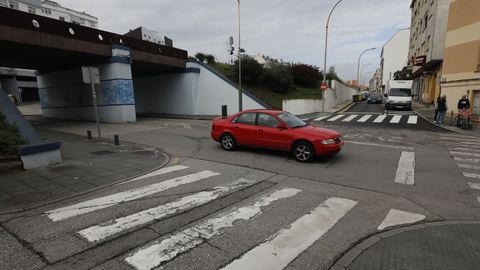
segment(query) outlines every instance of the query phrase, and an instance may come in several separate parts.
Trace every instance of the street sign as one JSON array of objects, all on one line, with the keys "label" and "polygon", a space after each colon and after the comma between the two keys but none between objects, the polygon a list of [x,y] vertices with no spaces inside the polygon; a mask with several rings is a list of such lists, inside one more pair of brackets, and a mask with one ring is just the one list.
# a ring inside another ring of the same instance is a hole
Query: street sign
[{"label": "street sign", "polygon": [[320,90],[324,91],[327,90],[328,86],[327,84],[323,84],[323,82],[320,86]]},{"label": "street sign", "polygon": [[[92,80],[94,84],[100,84],[100,78],[99,69],[94,67],[88,67],[82,66],[82,75],[83,83],[86,84],[91,84],[92,82]],[[93,76],[92,77],[90,69],[92,69]],[[93,77],[93,80],[91,78]]]},{"label": "street sign", "polygon": [[426,56],[425,55],[414,57],[412,55],[411,61],[413,66],[422,66],[426,64]]}]

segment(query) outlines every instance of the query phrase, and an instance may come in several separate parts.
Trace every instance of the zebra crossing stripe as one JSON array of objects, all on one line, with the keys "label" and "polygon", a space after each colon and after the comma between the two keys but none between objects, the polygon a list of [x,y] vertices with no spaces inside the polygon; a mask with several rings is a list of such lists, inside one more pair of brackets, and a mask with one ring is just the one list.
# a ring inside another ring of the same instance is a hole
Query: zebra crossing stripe
[{"label": "zebra crossing stripe", "polygon": [[351,115],[347,117],[348,118],[343,119],[343,122],[349,122],[356,118],[358,115]]},{"label": "zebra crossing stripe", "polygon": [[326,121],[331,122],[338,120],[346,115],[337,115],[333,117]]},{"label": "zebra crossing stripe", "polygon": [[480,163],[480,159],[464,158],[457,157],[453,157],[454,160],[457,161],[465,162]]},{"label": "zebra crossing stripe", "polygon": [[388,115],[380,115],[372,122],[375,123],[382,123],[385,119],[387,116]]},{"label": "zebra crossing stripe", "polygon": [[469,151],[474,153],[478,153],[480,150],[480,149],[465,148],[459,147],[453,147],[448,149],[451,151]]},{"label": "zebra crossing stripe", "polygon": [[417,124],[418,120],[418,116],[409,116],[407,123],[410,124]]},{"label": "zebra crossing stripe", "polygon": [[156,268],[165,262],[172,260],[178,255],[194,248],[209,239],[219,234],[221,229],[232,227],[235,222],[242,220],[247,221],[262,213],[261,207],[265,207],[276,201],[292,197],[302,191],[298,189],[288,188],[276,191],[268,195],[265,195],[254,201],[253,203],[243,207],[233,209],[229,211],[221,213],[212,218],[179,232],[175,233],[170,237],[160,241],[156,241],[148,245],[141,248],[135,252],[129,255],[124,259],[127,263],[139,270]]},{"label": "zebra crossing stripe", "polygon": [[176,166],[175,166],[163,168],[160,169],[149,173],[135,178],[125,182],[120,183],[123,184],[133,182],[145,179],[172,172],[188,169],[190,167],[178,165]]},{"label": "zebra crossing stripe", "polygon": [[475,189],[480,190],[480,183],[476,183],[468,182],[469,185],[471,189]]},{"label": "zebra crossing stripe", "polygon": [[463,176],[468,177],[466,178],[480,179],[480,174],[471,173],[467,173],[463,172],[463,174],[462,172]]},{"label": "zebra crossing stripe", "polygon": [[394,115],[391,120],[390,123],[396,124],[400,123],[402,116],[400,115]]},{"label": "zebra crossing stripe", "polygon": [[467,156],[474,157],[480,157],[480,154],[476,153],[462,152],[454,151],[450,151],[450,154],[453,155]]},{"label": "zebra crossing stripe", "polygon": [[471,142],[475,142],[479,143],[480,141],[480,139],[478,138],[473,138],[457,137],[458,138],[452,137],[441,137],[442,140],[449,141],[462,141]]},{"label": "zebra crossing stripe", "polygon": [[98,210],[110,207],[120,203],[134,200],[167,190],[178,186],[195,182],[207,178],[219,175],[221,174],[218,173],[206,170],[201,172],[167,180],[159,183],[145,186],[99,198],[94,199],[68,206],[45,212],[52,221],[59,221]]},{"label": "zebra crossing stripe", "polygon": [[402,152],[398,165],[395,180],[396,183],[410,185],[414,185],[414,178],[415,156],[415,152]]},{"label": "zebra crossing stripe", "polygon": [[314,121],[321,121],[325,119],[330,117],[332,115],[327,115],[329,116],[322,116],[315,119]]},{"label": "zebra crossing stripe", "polygon": [[372,115],[366,115],[364,116],[357,121],[357,122],[362,123],[364,123],[372,117]]},{"label": "zebra crossing stripe", "polygon": [[394,209],[390,209],[389,212],[383,221],[377,229],[379,230],[383,230],[386,228],[399,225],[406,224],[410,224],[418,222],[423,220],[427,217],[426,216],[418,214],[403,211]]},{"label": "zebra crossing stripe", "polygon": [[351,200],[339,198],[330,198],[308,214],[298,219],[287,228],[280,231],[265,242],[251,250],[238,259],[234,261],[222,269],[231,270],[235,269],[242,270],[247,269],[251,270],[258,269],[263,269],[278,270],[283,269],[293,260],[327,232],[358,203]]},{"label": "zebra crossing stripe", "polygon": [[242,179],[240,179],[228,185],[215,187],[212,191],[205,191],[184,197],[179,200],[146,210],[127,216],[105,222],[99,225],[93,226],[80,231],[78,233],[89,241],[92,242],[104,240],[106,238],[120,233],[132,228],[143,225],[153,221],[161,219],[179,212],[194,208],[214,200],[232,190],[249,185],[253,184],[253,181]]},{"label": "zebra crossing stripe", "polygon": [[458,167],[464,169],[479,170],[480,170],[480,166],[476,166],[465,164],[457,164]]}]

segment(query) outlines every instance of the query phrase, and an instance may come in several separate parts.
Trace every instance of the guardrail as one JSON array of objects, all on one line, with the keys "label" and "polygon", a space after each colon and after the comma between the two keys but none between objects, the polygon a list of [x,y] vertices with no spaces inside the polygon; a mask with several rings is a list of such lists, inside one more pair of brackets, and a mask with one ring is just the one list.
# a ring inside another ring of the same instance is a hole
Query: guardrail
[{"label": "guardrail", "polygon": [[65,37],[91,42],[107,45],[111,45],[116,44],[125,46],[131,49],[181,59],[187,59],[188,55],[187,51],[134,38],[80,25],[57,20],[42,16],[3,7],[0,7],[0,25],[3,25],[17,28]]}]

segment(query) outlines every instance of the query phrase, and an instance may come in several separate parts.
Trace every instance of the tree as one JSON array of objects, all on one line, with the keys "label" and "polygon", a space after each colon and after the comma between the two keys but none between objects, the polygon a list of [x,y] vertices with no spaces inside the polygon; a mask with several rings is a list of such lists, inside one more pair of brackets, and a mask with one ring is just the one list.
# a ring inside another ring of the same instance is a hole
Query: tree
[{"label": "tree", "polygon": [[[264,66],[259,63],[252,57],[248,55],[242,55],[242,81],[246,83],[247,84],[252,84],[256,83],[264,71]],[[236,78],[238,78],[238,74],[239,66],[238,60],[236,60],[234,65],[233,74]]]},{"label": "tree", "polygon": [[215,56],[214,56],[210,54],[205,56],[205,61],[206,59],[207,64],[211,65],[216,64],[216,61]]},{"label": "tree", "polygon": [[291,69],[288,64],[280,61],[274,60],[269,59],[266,66],[265,72],[263,78],[264,83],[273,91],[281,93],[287,93],[290,89],[293,83],[293,77],[291,73]]},{"label": "tree", "polygon": [[394,80],[411,80],[412,75],[412,71],[411,68],[407,67],[402,68],[404,69],[395,72],[394,75]]},{"label": "tree", "polygon": [[195,57],[197,60],[203,63],[204,63],[206,59],[206,55],[200,52],[196,54]]},{"label": "tree", "polygon": [[297,85],[303,87],[314,87],[318,86],[319,82],[321,79],[321,73],[318,67],[310,65],[299,63],[297,64],[292,64],[291,67],[291,71],[293,78],[293,82]]},{"label": "tree", "polygon": [[327,80],[336,80],[342,82],[342,81],[337,74],[335,68],[335,66],[331,66],[330,65],[329,70],[326,76]]}]

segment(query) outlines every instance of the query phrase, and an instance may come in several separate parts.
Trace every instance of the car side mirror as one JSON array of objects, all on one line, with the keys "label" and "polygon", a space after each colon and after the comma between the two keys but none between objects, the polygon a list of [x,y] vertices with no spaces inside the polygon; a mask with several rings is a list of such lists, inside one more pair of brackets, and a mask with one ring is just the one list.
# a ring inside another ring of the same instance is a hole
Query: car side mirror
[{"label": "car side mirror", "polygon": [[388,94],[384,94],[384,97],[387,98],[388,96]]},{"label": "car side mirror", "polygon": [[282,130],[285,129],[286,129],[284,125],[280,124],[279,125],[278,123],[277,128]]}]

